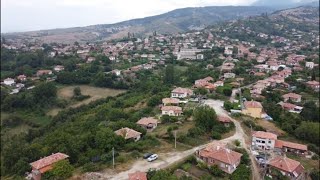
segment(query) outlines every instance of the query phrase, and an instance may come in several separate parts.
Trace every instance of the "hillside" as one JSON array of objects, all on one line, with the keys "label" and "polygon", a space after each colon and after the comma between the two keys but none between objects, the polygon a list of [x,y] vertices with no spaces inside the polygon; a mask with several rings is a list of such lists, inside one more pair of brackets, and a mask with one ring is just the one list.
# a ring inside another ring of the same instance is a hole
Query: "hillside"
[{"label": "hillside", "polygon": [[266,12],[272,12],[272,8],[249,6],[212,6],[208,7],[187,8],[178,9],[159,15],[125,21],[113,24],[107,24],[95,25],[84,27],[80,27],[61,29],[45,30],[29,32],[4,34],[7,40],[13,38],[23,39],[40,40],[46,42],[60,42],[71,43],[75,41],[79,41],[81,42],[101,40],[116,38],[127,36],[128,32],[138,35],[143,35],[152,33],[154,31],[161,33],[174,33],[183,32],[189,30],[195,30],[202,29],[207,26],[219,22],[229,20],[239,19],[251,16],[259,15]]}]

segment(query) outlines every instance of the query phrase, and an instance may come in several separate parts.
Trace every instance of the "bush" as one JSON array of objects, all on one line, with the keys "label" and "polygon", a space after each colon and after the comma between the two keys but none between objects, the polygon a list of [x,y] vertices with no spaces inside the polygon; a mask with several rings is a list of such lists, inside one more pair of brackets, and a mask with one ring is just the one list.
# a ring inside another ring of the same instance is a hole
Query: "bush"
[{"label": "bush", "polygon": [[320,171],[318,170],[312,170],[310,173],[310,178],[313,180],[319,180],[320,178]]},{"label": "bush", "polygon": [[212,138],[215,139],[220,140],[221,138],[221,134],[217,132],[213,131],[211,135]]},{"label": "bush", "polygon": [[191,167],[192,165],[189,163],[184,163],[181,167],[184,171],[188,171]]},{"label": "bush", "polygon": [[235,140],[234,143],[237,147],[239,147],[241,143],[239,140]]},{"label": "bush", "polygon": [[188,136],[191,137],[195,138],[196,137],[204,134],[205,133],[201,128],[197,127],[193,127],[194,128],[190,128],[188,131]]},{"label": "bush", "polygon": [[219,169],[218,165],[213,165],[215,166],[211,166],[208,168],[211,174],[217,177],[223,177],[224,173],[221,169]]}]

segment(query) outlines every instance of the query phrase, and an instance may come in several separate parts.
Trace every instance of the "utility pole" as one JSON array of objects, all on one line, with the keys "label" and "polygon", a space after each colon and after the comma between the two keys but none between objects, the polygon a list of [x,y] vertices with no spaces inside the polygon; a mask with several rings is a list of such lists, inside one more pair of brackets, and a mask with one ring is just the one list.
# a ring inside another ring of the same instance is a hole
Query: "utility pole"
[{"label": "utility pole", "polygon": [[112,149],[113,162],[113,170],[115,166],[114,151],[114,146]]}]

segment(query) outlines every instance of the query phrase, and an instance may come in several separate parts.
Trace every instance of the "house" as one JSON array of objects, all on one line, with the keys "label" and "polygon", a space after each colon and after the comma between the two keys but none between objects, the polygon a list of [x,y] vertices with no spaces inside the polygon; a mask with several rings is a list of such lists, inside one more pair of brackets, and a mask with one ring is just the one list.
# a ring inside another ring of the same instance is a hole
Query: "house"
[{"label": "house", "polygon": [[275,143],[275,142],[277,139],[277,135],[269,132],[259,131],[254,131],[252,134],[252,144],[251,142],[252,148],[262,150],[267,150],[274,149]]},{"label": "house", "polygon": [[161,106],[162,115],[176,116],[180,116],[182,113],[182,108],[178,106],[163,106],[162,108]]},{"label": "house", "polygon": [[137,171],[138,172],[130,173],[128,174],[129,180],[147,180],[147,174],[145,172]]},{"label": "house", "polygon": [[235,78],[235,74],[233,73],[224,73],[224,78],[226,79],[231,78]]},{"label": "house", "polygon": [[27,80],[27,76],[23,75],[19,75],[18,77],[17,75],[17,80],[22,81],[26,81]]},{"label": "house", "polygon": [[227,127],[229,127],[231,122],[232,122],[229,117],[223,116],[218,116],[218,121],[223,124]]},{"label": "house", "polygon": [[7,78],[3,80],[5,81],[3,83],[8,86],[13,86],[15,84],[15,80],[11,78]]},{"label": "house", "polygon": [[306,82],[306,85],[316,91],[319,91],[320,86],[318,81],[313,81],[315,80]]},{"label": "house", "polygon": [[54,68],[54,71],[59,72],[64,70],[64,66],[60,65],[56,65]]},{"label": "house", "polygon": [[254,101],[247,101],[245,102],[244,103],[244,109],[242,109],[242,114],[243,114],[256,118],[261,118],[262,114],[262,112],[263,108],[260,102]]},{"label": "house", "polygon": [[214,84],[215,87],[224,86],[224,82],[222,81],[216,81]]},{"label": "house", "polygon": [[114,132],[118,135],[121,136],[126,140],[129,139],[134,139],[132,140],[137,141],[141,138],[141,134],[143,134],[139,132],[134,130],[127,127],[123,128],[122,128]]},{"label": "house", "polygon": [[196,57],[196,59],[200,60],[204,59],[204,55],[202,54],[197,54]]},{"label": "house", "polygon": [[36,74],[39,78],[39,76],[47,75],[51,75],[52,73],[52,71],[50,70],[38,70]]},{"label": "house", "polygon": [[178,87],[171,91],[171,97],[174,98],[185,98],[189,96],[193,95],[193,91],[191,89]]},{"label": "house", "polygon": [[290,112],[295,113],[301,113],[301,112],[303,108],[303,107],[295,105],[295,104],[281,102],[277,103],[284,109]]},{"label": "house", "polygon": [[314,62],[306,62],[305,67],[310,68],[308,69],[313,69],[314,67]]},{"label": "house", "polygon": [[152,130],[156,128],[158,123],[158,120],[154,118],[150,117],[144,117],[142,118],[138,121],[135,123],[142,127],[148,130]]},{"label": "house", "polygon": [[111,72],[117,76],[120,76],[121,74],[121,70],[115,69]]},{"label": "house", "polygon": [[196,155],[199,159],[203,161],[209,165],[216,165],[223,171],[229,174],[232,174],[240,163],[241,158],[242,154],[231,150],[225,147],[226,146],[221,146],[220,144],[216,144],[212,143],[213,144],[209,144],[206,148],[196,151]]},{"label": "house", "polygon": [[277,149],[281,150],[283,152],[289,152],[301,155],[305,155],[307,153],[308,149],[306,145],[295,143],[289,142],[287,141],[277,140],[276,139],[274,148]]},{"label": "house", "polygon": [[35,180],[40,180],[41,178],[41,174],[42,174],[52,169],[54,164],[60,161],[68,158],[69,156],[65,154],[59,152],[54,154],[53,154],[49,156],[42,158],[34,162],[30,163],[30,164],[32,168],[32,178]]},{"label": "house", "polygon": [[276,170],[280,171],[282,175],[286,176],[290,179],[296,180],[300,180],[305,179],[304,174],[304,168],[301,164],[301,163],[292,159],[288,158],[285,156],[277,156],[269,161],[268,163],[267,161],[268,167],[267,176],[271,177],[275,175],[274,170]]},{"label": "house", "polygon": [[163,106],[170,105],[178,105],[180,101],[179,99],[175,98],[163,98],[162,101]]},{"label": "house", "polygon": [[286,94],[282,96],[284,100],[284,102],[288,102],[286,101],[290,100],[294,102],[301,102],[301,98],[302,96],[298,94],[294,93],[290,93]]}]

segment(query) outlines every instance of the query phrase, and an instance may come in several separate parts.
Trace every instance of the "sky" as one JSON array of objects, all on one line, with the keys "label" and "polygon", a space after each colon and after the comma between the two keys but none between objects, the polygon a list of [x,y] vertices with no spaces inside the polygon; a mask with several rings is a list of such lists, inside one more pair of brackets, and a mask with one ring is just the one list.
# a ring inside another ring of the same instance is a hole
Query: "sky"
[{"label": "sky", "polygon": [[[149,16],[156,15],[180,8],[189,7],[217,6],[232,5],[249,5],[256,2],[258,0],[1,0],[1,33],[12,32],[17,32],[59,28],[76,27],[99,24],[108,24],[136,18],[141,18]],[[305,1],[303,0],[285,0],[288,1]]]}]

